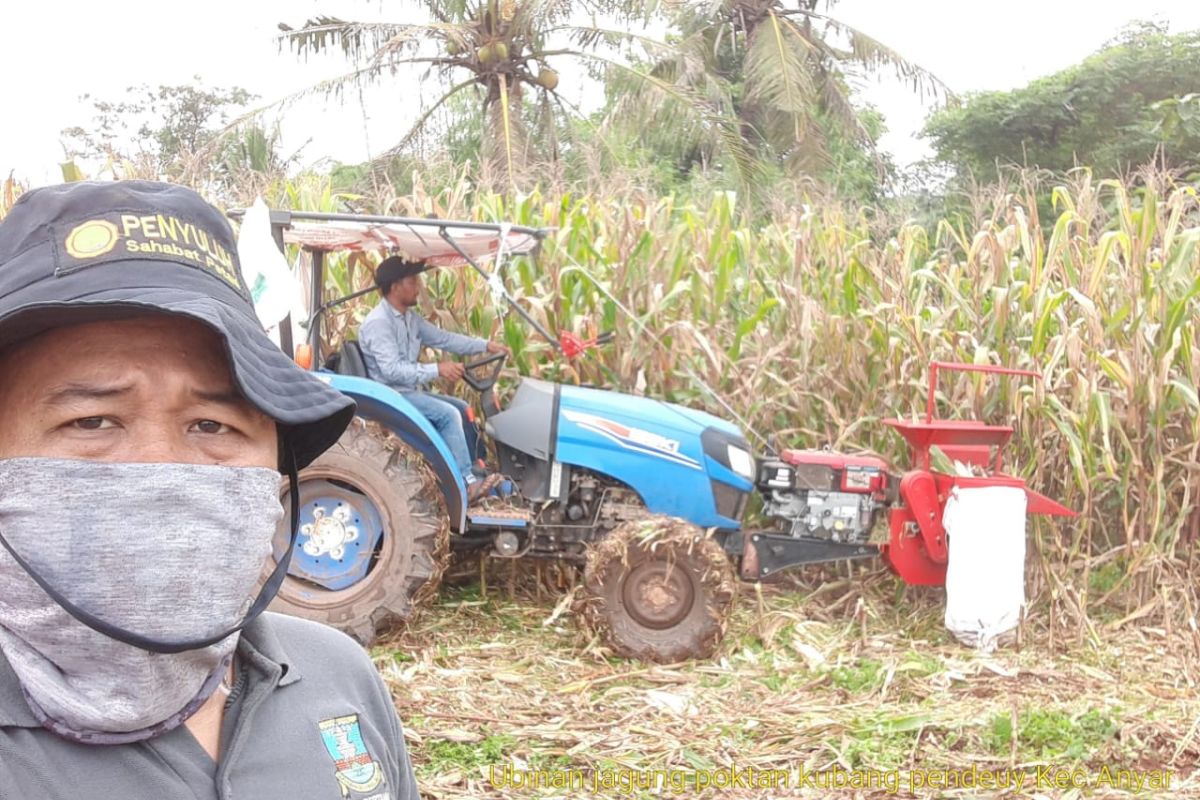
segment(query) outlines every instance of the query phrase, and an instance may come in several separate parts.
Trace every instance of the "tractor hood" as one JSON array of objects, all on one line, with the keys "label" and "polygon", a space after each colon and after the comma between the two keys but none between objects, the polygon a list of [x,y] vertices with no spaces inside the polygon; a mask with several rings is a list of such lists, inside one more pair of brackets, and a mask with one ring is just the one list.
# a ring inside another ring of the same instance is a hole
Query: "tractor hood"
[{"label": "tractor hood", "polygon": [[[634,431],[632,444],[638,442],[637,431],[643,431],[652,435],[641,437],[647,450],[651,455],[663,452],[677,452],[681,460],[703,462],[703,435],[710,430],[749,450],[749,446],[737,426],[705,412],[650,398],[622,394],[617,392],[564,385],[561,389],[561,410],[566,418],[579,424],[596,421],[603,428],[602,420],[609,420]],[[607,432],[620,436],[618,431]],[[655,437],[666,440],[659,443]],[[586,420],[590,416],[596,420]]]},{"label": "tractor hood", "polygon": [[748,497],[753,488],[754,464],[749,446],[737,427],[710,414],[648,398],[525,378],[506,409],[489,417],[486,428],[494,440],[544,463],[555,462],[610,477],[636,491],[651,512],[680,517],[702,527],[737,528]]},{"label": "tractor hood", "polygon": [[637,491],[650,511],[681,517],[703,527],[737,528],[752,486],[753,458],[748,444],[738,427],[710,414],[653,399],[566,385],[559,387],[556,445],[556,457],[564,463],[585,467],[618,480]]}]

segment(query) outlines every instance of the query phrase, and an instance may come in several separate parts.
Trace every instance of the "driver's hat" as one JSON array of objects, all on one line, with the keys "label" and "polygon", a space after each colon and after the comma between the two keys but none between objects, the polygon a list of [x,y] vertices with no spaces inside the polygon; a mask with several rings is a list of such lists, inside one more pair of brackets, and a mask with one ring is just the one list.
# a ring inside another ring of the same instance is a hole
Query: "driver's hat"
[{"label": "driver's hat", "polygon": [[157,181],[76,182],[24,192],[0,224],[0,348],[62,325],[124,318],[143,313],[168,313],[200,320],[222,337],[235,382],[247,400],[278,423],[282,437],[298,468],[305,466],[337,441],[356,411],[354,402],[293,362],[269,339],[257,317],[241,270],[231,227],[223,214],[190,189]]},{"label": "driver's hat", "polygon": [[378,288],[386,293],[393,283],[404,278],[421,273],[430,269],[429,265],[423,261],[409,260],[399,255],[392,255],[382,260],[375,270],[375,281]]}]

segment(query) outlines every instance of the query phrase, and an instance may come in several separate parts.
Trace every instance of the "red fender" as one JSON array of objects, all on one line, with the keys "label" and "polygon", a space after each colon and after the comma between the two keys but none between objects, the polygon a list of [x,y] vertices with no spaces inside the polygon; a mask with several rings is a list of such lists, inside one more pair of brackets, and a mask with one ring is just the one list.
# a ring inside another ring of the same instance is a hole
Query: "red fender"
[{"label": "red fender", "polygon": [[900,484],[900,495],[919,528],[928,558],[939,564],[945,565],[948,561],[948,554],[945,532],[942,523],[942,505],[939,499],[938,487],[933,474],[927,471],[918,470],[905,473]]},{"label": "red fender", "polygon": [[935,563],[929,556],[925,548],[922,536],[909,509],[902,507],[893,507],[889,513],[890,539],[888,543],[881,545],[881,552],[892,571],[910,585],[944,585],[947,568],[946,564]]}]

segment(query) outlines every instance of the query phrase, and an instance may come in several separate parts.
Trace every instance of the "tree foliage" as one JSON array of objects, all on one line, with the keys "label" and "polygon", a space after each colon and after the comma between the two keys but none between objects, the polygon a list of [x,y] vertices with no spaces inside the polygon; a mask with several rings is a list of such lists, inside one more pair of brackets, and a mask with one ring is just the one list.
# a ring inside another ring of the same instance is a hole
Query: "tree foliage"
[{"label": "tree foliage", "polygon": [[[694,0],[673,5],[672,24],[679,34],[670,50],[661,52],[649,72],[706,100],[734,124],[738,139],[768,173],[811,176],[833,185],[845,179],[849,161],[856,171],[874,161],[873,183],[877,185],[887,166],[874,147],[883,127],[877,113],[854,105],[849,76],[879,69],[893,70],[917,91],[937,97],[949,95],[942,81],[872,37],[818,10],[830,11],[835,2],[816,0],[719,0],[705,3]],[[658,146],[678,160],[684,172],[698,165],[721,163],[725,141],[712,135],[714,129],[691,117],[691,107],[672,102],[655,102],[635,85],[626,87],[614,101],[618,111],[651,134],[663,132]],[[863,189],[862,175],[856,175],[852,183]]]},{"label": "tree foliage", "polygon": [[[891,68],[922,91],[945,92],[939,80],[868,36],[817,11],[822,0],[687,0],[662,4],[658,20],[669,29],[665,41],[603,24],[614,20],[645,21],[654,16],[659,4],[609,0],[568,3],[561,0],[422,0],[431,22],[364,24],[321,15],[297,30],[282,24],[282,40],[298,54],[340,49],[355,68],[312,89],[337,93],[359,81],[377,81],[412,67],[438,87],[433,99],[415,110],[415,121],[376,162],[385,172],[426,140],[436,148],[457,139],[456,161],[475,156],[484,176],[498,176],[500,186],[550,163],[570,172],[562,157],[574,150],[575,162],[645,163],[660,175],[687,181],[695,173],[722,173],[741,189],[760,189],[772,175],[819,177],[860,188],[878,185],[887,164],[874,150],[881,120],[851,103],[848,71]],[[566,57],[583,63],[592,79],[603,80],[609,103],[602,114],[585,118],[557,90],[559,75],[550,65]],[[464,125],[462,115],[473,109],[474,121]]]},{"label": "tree foliage", "polygon": [[205,87],[197,75],[195,84],[150,87],[146,84],[127,88],[123,97],[116,99],[95,98],[85,95],[83,99],[92,101],[93,117],[90,124],[63,129],[64,153],[69,164],[77,158],[109,165],[124,163],[130,165],[125,171],[182,182],[206,184],[216,195],[249,173],[264,175],[283,173],[289,161],[278,154],[279,133],[256,123],[232,124],[255,96],[241,87]]},{"label": "tree foliage", "polygon": [[1112,174],[1155,160],[1160,167],[1194,169],[1200,166],[1200,107],[1195,92],[1200,89],[1200,30],[1171,36],[1164,27],[1144,22],[1130,28],[1081,63],[1009,92],[986,92],[967,97],[961,106],[934,113],[925,130],[938,156],[963,171],[992,175],[997,165],[1023,165],[1064,172],[1078,165],[1092,166],[1099,174]]},{"label": "tree foliage", "polygon": [[603,59],[599,52],[615,38],[597,27],[569,25],[572,13],[615,14],[628,18],[646,11],[645,5],[631,0],[475,0],[423,0],[431,21],[416,23],[362,23],[322,15],[309,20],[297,30],[281,22],[282,40],[299,55],[338,48],[354,64],[353,71],[327,80],[308,91],[339,93],[349,86],[395,76],[404,68],[417,68],[421,80],[437,84],[436,99],[415,109],[416,119],[408,130],[393,137],[388,150],[374,160],[383,168],[426,136],[443,134],[461,121],[455,118],[439,129],[434,125],[435,113],[462,106],[463,97],[469,98],[480,121],[473,129],[479,133],[478,153],[484,173],[497,177],[499,184],[512,184],[530,164],[553,161],[558,151],[562,117],[573,113],[570,104],[557,90],[561,76],[551,65],[561,58]]},{"label": "tree foliage", "polygon": [[61,132],[67,140],[66,153],[68,158],[109,158],[136,155],[149,155],[160,167],[162,172],[169,173],[173,163],[185,154],[194,152],[209,142],[214,133],[229,122],[230,114],[244,107],[254,97],[243,88],[205,88],[197,75],[196,84],[151,87],[144,85],[128,87],[122,99],[94,99],[85,94],[82,100],[92,100],[94,112],[91,125],[66,128]]}]

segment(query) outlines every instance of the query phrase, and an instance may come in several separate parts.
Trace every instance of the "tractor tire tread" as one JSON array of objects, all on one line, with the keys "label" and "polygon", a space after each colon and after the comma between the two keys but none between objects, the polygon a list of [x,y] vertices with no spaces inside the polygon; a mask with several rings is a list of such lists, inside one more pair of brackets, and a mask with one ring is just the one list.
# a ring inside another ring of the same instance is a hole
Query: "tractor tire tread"
[{"label": "tractor tire tread", "polygon": [[[714,654],[723,638],[736,593],[736,579],[723,548],[696,526],[680,519],[648,513],[619,525],[590,549],[584,572],[582,597],[575,609],[586,631],[600,637],[617,655],[662,663],[672,663],[689,659],[708,659]],[[630,559],[661,558],[665,555],[668,561],[684,566],[693,582],[703,613],[695,612],[673,629],[654,631],[639,625],[623,607],[620,599],[619,582],[630,566]]]},{"label": "tractor tire tread", "polygon": [[[424,460],[397,437],[377,423],[356,417],[338,442],[308,468],[320,470],[323,464],[353,464],[355,473],[377,484],[376,491],[386,492],[386,502],[395,506],[391,511],[404,517],[403,532],[408,543],[399,550],[384,550],[405,563],[375,564],[372,573],[382,570],[389,574],[377,578],[378,585],[354,594],[343,604],[323,609],[301,608],[278,596],[273,609],[324,622],[340,629],[366,646],[372,643],[381,631],[402,624],[411,624],[436,596],[449,558],[449,518],[433,473]],[[390,512],[380,508],[386,519]],[[371,580],[370,574],[360,584]]]}]

